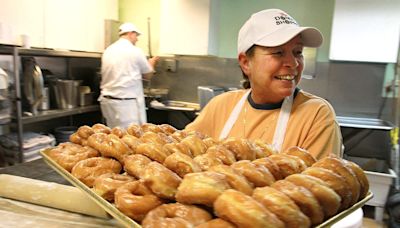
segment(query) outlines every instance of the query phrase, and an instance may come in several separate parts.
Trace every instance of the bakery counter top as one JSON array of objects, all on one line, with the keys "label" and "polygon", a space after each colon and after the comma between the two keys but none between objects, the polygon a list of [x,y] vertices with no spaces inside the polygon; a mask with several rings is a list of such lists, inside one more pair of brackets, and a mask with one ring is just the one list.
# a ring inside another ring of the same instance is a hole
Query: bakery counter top
[{"label": "bakery counter top", "polygon": [[104,219],[91,216],[87,216],[76,213],[69,212],[61,210],[15,200],[0,197],[0,227],[28,228],[35,227],[47,227],[68,228],[72,227],[89,228],[103,228],[122,227],[115,219]]},{"label": "bakery counter top", "polygon": [[7,174],[24,177],[39,180],[61,184],[68,185],[72,185],[59,174],[45,163],[44,159],[38,159],[36,160],[24,163],[20,163],[12,166],[8,166],[0,169],[0,174]]}]

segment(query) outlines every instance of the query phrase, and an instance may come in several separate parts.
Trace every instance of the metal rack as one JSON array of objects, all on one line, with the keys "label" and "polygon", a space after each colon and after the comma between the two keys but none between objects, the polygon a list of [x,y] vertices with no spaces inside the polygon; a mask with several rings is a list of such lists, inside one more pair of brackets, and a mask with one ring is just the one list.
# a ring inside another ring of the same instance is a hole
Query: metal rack
[{"label": "metal rack", "polygon": [[16,112],[13,120],[15,121],[18,141],[18,154],[15,155],[14,160],[19,163],[23,163],[23,128],[24,124],[34,123],[51,119],[80,114],[85,113],[98,111],[100,110],[99,105],[95,105],[73,108],[74,109],[58,110],[53,110],[43,111],[34,116],[29,116],[27,117],[22,115],[22,103],[19,66],[19,57],[22,56],[49,57],[74,58],[101,58],[102,53],[96,52],[71,51],[65,50],[58,50],[42,48],[35,48],[27,49],[14,45],[4,45],[0,44],[0,55],[13,55],[13,66],[14,88],[15,92],[13,102]]}]

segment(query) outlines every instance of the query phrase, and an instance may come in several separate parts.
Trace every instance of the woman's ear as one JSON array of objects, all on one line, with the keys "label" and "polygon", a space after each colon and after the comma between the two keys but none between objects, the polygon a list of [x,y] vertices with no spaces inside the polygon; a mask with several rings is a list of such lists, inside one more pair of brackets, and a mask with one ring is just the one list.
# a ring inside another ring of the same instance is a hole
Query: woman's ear
[{"label": "woman's ear", "polygon": [[238,61],[243,72],[247,75],[249,75],[250,71],[250,62],[248,56],[247,57],[245,53],[240,53],[238,57]]}]

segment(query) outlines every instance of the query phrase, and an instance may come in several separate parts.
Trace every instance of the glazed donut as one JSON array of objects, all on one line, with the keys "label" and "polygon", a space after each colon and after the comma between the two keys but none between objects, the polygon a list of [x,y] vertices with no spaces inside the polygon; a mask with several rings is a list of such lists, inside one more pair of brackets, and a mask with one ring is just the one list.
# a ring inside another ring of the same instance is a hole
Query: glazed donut
[{"label": "glazed donut", "polygon": [[78,162],[72,169],[71,174],[79,180],[89,187],[93,187],[95,179],[101,175],[107,173],[120,173],[122,167],[120,163],[114,159],[101,157],[93,157]]},{"label": "glazed donut", "polygon": [[177,140],[170,135],[167,134],[163,132],[161,132],[156,134],[160,135],[159,136],[164,142],[164,144],[171,143],[175,143],[179,141]]},{"label": "glazed donut", "polygon": [[144,169],[141,177],[147,187],[156,195],[161,198],[166,199],[171,199],[171,200],[175,199],[175,195],[178,187],[181,183],[182,179],[178,175],[162,165],[162,164],[153,161],[148,164]]},{"label": "glazed donut", "polygon": [[141,128],[144,133],[149,132],[157,133],[159,132],[163,132],[161,128],[157,125],[152,123],[145,123],[141,125]]},{"label": "glazed donut", "polygon": [[176,201],[187,204],[200,204],[205,205],[211,207],[216,199],[221,193],[227,189],[231,188],[226,179],[225,175],[217,172],[205,171],[207,172],[190,173],[185,175],[178,189],[176,196]]},{"label": "glazed donut", "polygon": [[184,139],[184,138],[188,136],[188,134],[184,131],[178,130],[169,136],[173,137],[177,142],[179,142]]},{"label": "glazed donut", "polygon": [[252,160],[256,159],[256,152],[255,147],[252,146],[247,139],[240,139],[231,137],[222,141],[222,145],[223,145],[228,148],[228,149],[234,153],[236,160],[248,160],[252,161]]},{"label": "glazed donut", "polygon": [[218,141],[211,137],[206,137],[208,138],[203,139],[203,141],[206,145],[208,149],[209,148],[215,145],[218,145],[219,143]]},{"label": "glazed donut", "polygon": [[95,124],[91,127],[95,133],[102,133],[109,134],[111,133],[111,129],[107,126],[103,124],[102,124],[99,123]]},{"label": "glazed donut", "polygon": [[262,165],[268,169],[271,173],[274,176],[275,180],[279,180],[284,178],[283,177],[280,170],[279,166],[277,164],[267,157],[263,158],[260,158],[253,161],[252,161],[253,163]]},{"label": "glazed donut", "polygon": [[87,145],[87,139],[85,139],[79,136],[80,135],[76,132],[72,134],[69,137],[69,141],[76,144],[82,145],[84,145],[82,146]]},{"label": "glazed donut", "polygon": [[248,160],[241,160],[231,165],[232,168],[243,175],[249,182],[253,183],[255,187],[260,187],[269,186],[276,181],[274,177],[268,169],[264,166],[260,164],[254,163]]},{"label": "glazed donut", "polygon": [[282,221],[285,223],[285,227],[290,228],[308,228],[311,224],[310,220],[307,216],[303,214],[299,207],[288,196],[274,188],[267,186],[266,187],[256,188],[253,192],[252,196],[256,201],[260,203],[266,208],[273,213]]},{"label": "glazed donut", "polygon": [[211,154],[206,153],[197,156],[193,159],[200,167],[202,171],[206,171],[211,167],[217,165],[225,164],[220,160],[220,159],[211,155]]},{"label": "glazed donut", "polygon": [[175,152],[167,157],[164,162],[163,165],[177,174],[182,178],[187,174],[190,173],[198,172],[202,171],[200,166],[189,156],[185,154],[179,152]]},{"label": "glazed donut", "polygon": [[179,142],[177,143],[168,143],[164,145],[163,146],[162,150],[165,150],[165,153],[170,154],[174,154],[172,153],[179,152],[185,154],[193,158],[193,156],[189,147],[185,144],[179,143]]},{"label": "glazed donut", "polygon": [[127,175],[118,174],[114,173],[105,173],[107,174],[103,174],[94,180],[93,191],[97,194],[101,196],[103,198],[109,201],[114,201],[114,194],[117,188],[118,188],[126,183],[131,182],[136,180],[134,177]]},{"label": "glazed donut", "polygon": [[133,154],[133,152],[129,147],[129,146],[122,141],[118,136],[111,134],[99,133],[95,133],[88,138],[88,144],[92,147],[99,151],[103,157],[109,157],[114,158],[121,162],[123,164],[124,157],[130,154]]},{"label": "glazed donut", "polygon": [[93,129],[90,127],[86,125],[82,125],[84,126],[79,127],[76,133],[80,136],[79,137],[83,138],[84,139],[88,139],[88,137],[95,133]]},{"label": "glazed donut", "polygon": [[344,160],[343,161],[346,167],[350,168],[353,171],[357,178],[360,184],[360,193],[359,200],[364,199],[367,194],[369,190],[369,182],[362,168],[352,161]]},{"label": "glazed donut", "polygon": [[171,203],[169,204],[164,204],[152,210],[147,214],[142,223],[143,228],[156,228],[185,227],[193,227],[200,224],[204,223],[212,219],[212,215],[205,210],[193,205],[186,205],[178,203]]},{"label": "glazed donut", "polygon": [[319,167],[323,168],[328,169],[340,175],[345,179],[347,186],[349,186],[352,193],[352,198],[351,205],[355,204],[358,200],[360,195],[360,184],[357,178],[352,169],[345,166],[341,159],[332,157],[326,157],[314,163],[313,167]]},{"label": "glazed donut", "polygon": [[206,152],[207,148],[206,144],[203,141],[203,140],[196,135],[189,135],[180,141],[180,143],[186,145],[190,150],[193,157],[203,154]]},{"label": "glazed donut", "polygon": [[285,154],[279,153],[281,154],[277,154],[269,156],[268,158],[277,164],[280,169],[282,177],[284,178],[292,174],[299,173],[303,171],[307,168],[305,164],[302,160],[297,157]]},{"label": "glazed donut", "polygon": [[121,138],[125,135],[127,134],[126,130],[120,127],[115,127],[111,129],[110,134],[112,134],[118,136],[120,138]]},{"label": "glazed donut", "polygon": [[177,130],[176,128],[168,124],[161,124],[160,126],[159,124],[159,128],[163,131],[162,132],[168,135],[170,135],[176,132]]},{"label": "glazed donut", "polygon": [[256,154],[256,158],[262,158],[267,157],[273,154],[277,154],[278,152],[273,146],[265,142],[260,139],[257,139],[253,141],[255,146],[256,147],[260,150],[259,153]]},{"label": "glazed donut", "polygon": [[206,139],[207,138],[209,137],[207,135],[202,133],[202,132],[194,130],[182,130],[185,131],[185,132],[187,136],[185,137],[190,136],[195,136],[201,139],[202,140]]},{"label": "glazed donut", "polygon": [[217,216],[228,221],[233,223],[240,228],[245,228],[249,227],[256,228],[277,228],[284,227],[284,223],[274,214],[272,213],[261,204],[251,197],[241,192],[231,189],[230,189],[223,192],[216,200],[214,204],[214,211]]},{"label": "glazed donut", "polygon": [[86,146],[81,146],[81,145],[68,142],[64,143],[61,143],[56,147],[52,149],[48,152],[48,156],[51,158],[62,167],[70,173],[72,169],[79,161],[87,159],[87,158],[96,157],[100,155],[100,153],[96,150],[90,147]]},{"label": "glazed donut", "polygon": [[152,161],[147,157],[143,155],[139,154],[133,154],[125,157],[124,162],[124,169],[128,174],[140,179],[143,173],[144,168]]},{"label": "glazed donut", "polygon": [[215,172],[224,174],[229,185],[234,189],[244,193],[248,195],[251,195],[253,191],[253,186],[243,175],[236,171],[231,167],[226,165],[218,165],[210,167],[209,171],[213,171]]},{"label": "glazed donut", "polygon": [[146,156],[152,160],[161,163],[163,163],[166,158],[170,155],[168,151],[161,149],[163,148],[161,144],[149,143],[142,143],[136,147],[136,154],[141,154]]},{"label": "glazed donut", "polygon": [[289,181],[298,186],[301,186],[309,190],[316,198],[323,209],[325,218],[329,218],[337,213],[340,207],[341,203],[341,197],[333,190],[322,180],[315,177],[303,174],[294,174],[285,178],[285,180]]},{"label": "glazed donut", "polygon": [[206,154],[208,154],[212,157],[218,158],[223,164],[227,165],[231,165],[236,162],[236,159],[233,153],[234,152],[232,152],[224,146],[220,145],[215,145],[210,147],[209,147],[206,152]]},{"label": "glazed donut", "polygon": [[147,131],[149,132],[145,132],[140,138],[140,140],[144,143],[153,143],[163,145],[167,143],[171,143],[174,142],[174,139],[161,132],[157,132]]},{"label": "glazed donut", "polygon": [[129,134],[125,134],[122,138],[122,141],[134,152],[132,153],[136,153],[136,150],[137,146],[141,144],[142,143],[139,138],[138,138],[134,136]]},{"label": "glazed donut", "polygon": [[144,133],[142,129],[139,125],[135,124],[130,124],[132,125],[129,125],[127,129],[126,129],[128,134],[134,136],[138,138],[140,138],[143,134]]},{"label": "glazed donut", "polygon": [[236,228],[236,226],[232,223],[220,218],[217,218],[210,220],[195,227],[196,228]]},{"label": "glazed donut", "polygon": [[312,225],[317,225],[324,221],[324,215],[322,207],[312,193],[304,187],[296,185],[288,181],[284,180],[280,180],[276,182],[270,186],[285,194],[292,199],[304,214],[309,217]]},{"label": "glazed donut", "polygon": [[157,207],[164,202],[155,195],[144,185],[139,181],[133,181],[125,184],[118,188],[115,192],[115,204],[116,208],[120,210],[124,214],[133,219],[140,222],[145,217],[148,212]]},{"label": "glazed donut", "polygon": [[102,144],[106,144],[107,134],[103,133],[95,133],[97,134],[92,134],[87,140],[87,145],[97,150],[101,149],[102,148]]},{"label": "glazed donut", "polygon": [[308,167],[312,166],[316,161],[316,159],[306,150],[296,146],[293,146],[284,151],[283,153],[286,154],[298,157],[299,158],[304,161],[305,165]]},{"label": "glazed donut", "polygon": [[352,193],[344,178],[330,170],[316,167],[310,167],[301,173],[303,174],[312,176],[320,179],[323,181],[341,197],[341,207],[340,205],[339,211],[346,209],[350,206],[352,198]]}]

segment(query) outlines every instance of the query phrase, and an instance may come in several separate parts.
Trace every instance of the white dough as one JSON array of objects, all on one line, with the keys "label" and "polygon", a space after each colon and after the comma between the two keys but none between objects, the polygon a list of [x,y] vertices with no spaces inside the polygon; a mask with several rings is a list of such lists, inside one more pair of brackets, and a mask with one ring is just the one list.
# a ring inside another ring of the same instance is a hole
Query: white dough
[{"label": "white dough", "polygon": [[99,217],[104,218],[110,218],[106,211],[91,199],[87,195],[77,188],[75,187],[49,182],[5,174],[0,174],[0,195],[1,197],[13,199],[36,204],[73,212]]}]

